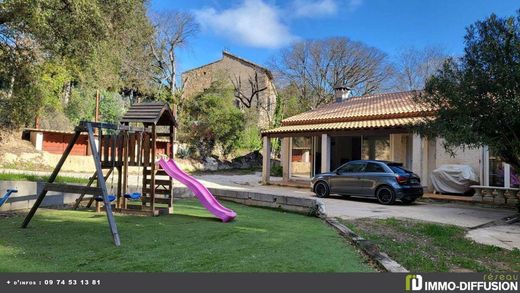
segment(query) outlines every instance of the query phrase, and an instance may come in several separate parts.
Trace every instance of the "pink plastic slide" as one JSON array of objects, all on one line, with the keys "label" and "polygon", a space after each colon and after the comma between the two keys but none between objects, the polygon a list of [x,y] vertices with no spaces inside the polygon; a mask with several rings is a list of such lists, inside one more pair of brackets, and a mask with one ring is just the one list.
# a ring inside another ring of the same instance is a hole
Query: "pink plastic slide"
[{"label": "pink plastic slide", "polygon": [[194,194],[199,200],[204,207],[214,215],[220,219],[224,222],[232,221],[237,215],[234,211],[227,208],[220,204],[217,200],[205,186],[201,184],[198,180],[187,174],[179,168],[175,162],[171,159],[167,161],[165,159],[161,159],[159,162],[160,165],[169,176],[177,180],[188,187]]}]

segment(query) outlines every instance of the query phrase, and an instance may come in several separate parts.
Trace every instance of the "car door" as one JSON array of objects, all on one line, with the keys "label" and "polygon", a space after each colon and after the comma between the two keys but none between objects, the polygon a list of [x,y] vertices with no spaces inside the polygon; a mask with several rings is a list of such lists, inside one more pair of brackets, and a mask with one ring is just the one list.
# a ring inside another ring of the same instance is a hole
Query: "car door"
[{"label": "car door", "polygon": [[385,168],[378,163],[374,162],[367,162],[366,166],[363,173],[360,177],[361,185],[362,185],[361,190],[361,195],[366,196],[375,196],[375,189],[384,176],[386,176],[386,172]]},{"label": "car door", "polygon": [[331,193],[334,193],[346,195],[357,195],[361,194],[362,190],[362,186],[359,177],[363,174],[363,170],[366,164],[363,162],[349,162],[336,170],[336,175],[331,177],[330,181],[331,189]]}]

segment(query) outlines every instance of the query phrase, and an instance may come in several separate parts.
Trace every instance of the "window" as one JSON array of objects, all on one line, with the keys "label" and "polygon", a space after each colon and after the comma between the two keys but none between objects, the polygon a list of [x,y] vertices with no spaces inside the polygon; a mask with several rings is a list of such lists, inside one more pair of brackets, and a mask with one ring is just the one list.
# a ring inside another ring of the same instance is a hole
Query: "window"
[{"label": "window", "polygon": [[352,162],[354,163],[348,163],[339,168],[338,171],[339,174],[348,173],[352,173],[363,172],[364,169],[366,164],[364,163],[356,162]]},{"label": "window", "polygon": [[402,175],[411,174],[412,172],[406,169],[401,166],[389,165],[389,167],[394,173]]},{"label": "window", "polygon": [[364,171],[365,172],[386,172],[384,168],[379,164],[375,163],[367,163],[367,165]]}]

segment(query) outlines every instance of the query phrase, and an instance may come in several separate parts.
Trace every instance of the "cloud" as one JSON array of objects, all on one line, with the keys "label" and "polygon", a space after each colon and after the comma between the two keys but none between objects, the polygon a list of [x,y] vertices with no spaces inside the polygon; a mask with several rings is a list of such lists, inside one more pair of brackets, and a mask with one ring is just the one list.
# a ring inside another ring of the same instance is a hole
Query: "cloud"
[{"label": "cloud", "polygon": [[[322,0],[318,1],[308,0],[294,0],[292,4],[293,8],[293,12],[295,16],[302,17],[316,17],[336,14],[338,8],[336,2],[333,0]],[[361,1],[359,0],[351,0],[354,1]]]},{"label": "cloud", "polygon": [[356,10],[357,8],[363,4],[363,0],[349,0],[348,7],[351,12]]},{"label": "cloud", "polygon": [[281,12],[276,6],[267,4],[262,0],[245,0],[240,5],[219,11],[213,8],[207,8],[195,11],[195,17],[204,29],[212,31],[216,34],[226,38],[248,46],[262,48],[277,48],[285,46],[296,39],[291,33],[287,25],[281,21]]}]

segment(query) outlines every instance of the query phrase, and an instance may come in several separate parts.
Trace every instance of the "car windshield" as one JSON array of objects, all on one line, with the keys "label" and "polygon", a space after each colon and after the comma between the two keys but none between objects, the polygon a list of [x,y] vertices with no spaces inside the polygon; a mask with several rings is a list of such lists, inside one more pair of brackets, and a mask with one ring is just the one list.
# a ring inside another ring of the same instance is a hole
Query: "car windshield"
[{"label": "car windshield", "polygon": [[389,167],[394,173],[403,175],[412,174],[412,172],[408,170],[401,166],[391,165],[389,165]]}]

